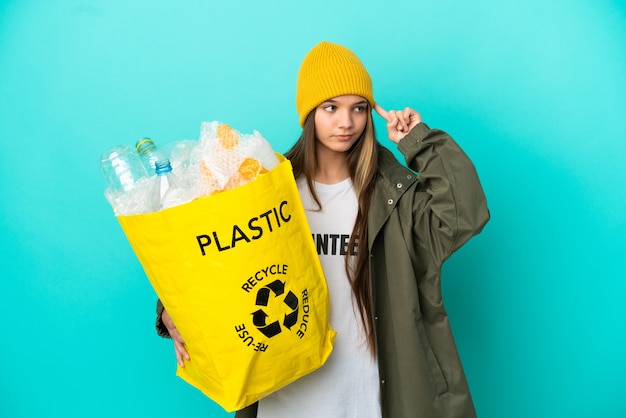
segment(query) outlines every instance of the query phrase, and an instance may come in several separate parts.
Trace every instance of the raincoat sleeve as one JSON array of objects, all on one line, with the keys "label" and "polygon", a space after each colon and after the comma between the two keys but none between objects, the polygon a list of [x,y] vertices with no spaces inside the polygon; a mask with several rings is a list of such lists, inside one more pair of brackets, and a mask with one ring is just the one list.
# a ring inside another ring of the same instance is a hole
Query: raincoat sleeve
[{"label": "raincoat sleeve", "polygon": [[473,163],[453,139],[445,132],[429,128],[425,123],[420,123],[412,129],[410,133],[399,142],[398,148],[405,157],[407,165],[418,173],[418,182],[413,206],[414,222],[414,235],[435,259],[438,263],[442,263],[470,238],[480,232],[489,219],[489,211],[487,207],[486,198]]},{"label": "raincoat sleeve", "polygon": [[164,310],[164,307],[160,300],[157,300],[156,309],[156,314],[157,314],[155,326],[158,335],[164,338],[171,338],[167,329],[164,324],[162,320],[162,314]]},{"label": "raincoat sleeve", "polygon": [[235,417],[236,418],[256,418],[257,414],[258,406],[258,402],[255,402],[255,403],[243,409],[236,412]]}]

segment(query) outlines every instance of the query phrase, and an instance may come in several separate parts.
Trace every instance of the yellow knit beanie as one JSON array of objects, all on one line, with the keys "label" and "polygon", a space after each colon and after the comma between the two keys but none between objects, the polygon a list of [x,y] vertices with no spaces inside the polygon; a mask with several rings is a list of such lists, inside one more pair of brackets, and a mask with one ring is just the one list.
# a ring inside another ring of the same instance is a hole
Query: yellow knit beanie
[{"label": "yellow knit beanie", "polygon": [[321,103],[331,98],[343,95],[359,95],[368,100],[370,107],[374,105],[372,82],[366,69],[358,57],[346,47],[324,41],[315,46],[305,57],[299,70],[296,89],[296,106],[302,128],[309,113]]}]

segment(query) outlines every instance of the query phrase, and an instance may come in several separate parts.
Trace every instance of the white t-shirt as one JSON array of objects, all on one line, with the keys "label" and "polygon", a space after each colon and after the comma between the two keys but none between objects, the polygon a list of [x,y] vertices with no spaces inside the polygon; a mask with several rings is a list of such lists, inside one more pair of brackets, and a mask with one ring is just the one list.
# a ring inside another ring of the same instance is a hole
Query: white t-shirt
[{"label": "white t-shirt", "polygon": [[297,181],[300,194],[328,284],[330,297],[330,324],[337,334],[331,355],[322,367],[259,401],[257,418],[335,418],[381,418],[378,366],[376,361],[369,352],[358,310],[344,267],[347,244],[356,218],[358,207],[357,199],[350,178],[333,185],[315,183],[315,188],[322,205],[321,212],[311,196],[304,177]]}]

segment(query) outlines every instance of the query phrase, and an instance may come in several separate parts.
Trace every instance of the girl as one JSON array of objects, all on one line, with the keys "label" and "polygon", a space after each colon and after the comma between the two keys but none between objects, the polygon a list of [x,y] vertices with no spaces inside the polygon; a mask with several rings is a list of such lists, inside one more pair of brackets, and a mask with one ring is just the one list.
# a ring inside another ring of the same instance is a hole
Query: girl
[{"label": "girl", "polygon": [[[303,130],[302,135],[286,156],[291,161],[314,240],[335,239],[338,243],[320,254],[331,297],[330,324],[338,333],[331,356],[321,368],[237,413],[237,418],[322,417],[448,418],[475,417],[475,412],[441,297],[440,275],[442,263],[485,225],[489,218],[485,197],[473,164],[446,132],[428,128],[415,110],[386,111],[374,101],[371,78],[358,57],[344,46],[323,42],[313,48],[303,60],[298,75],[296,105]],[[397,145],[409,168],[404,167],[376,140],[372,118],[372,109],[386,120],[389,139]],[[173,337],[178,362],[189,359],[183,341],[167,313],[159,306],[158,325],[161,335]]]}]

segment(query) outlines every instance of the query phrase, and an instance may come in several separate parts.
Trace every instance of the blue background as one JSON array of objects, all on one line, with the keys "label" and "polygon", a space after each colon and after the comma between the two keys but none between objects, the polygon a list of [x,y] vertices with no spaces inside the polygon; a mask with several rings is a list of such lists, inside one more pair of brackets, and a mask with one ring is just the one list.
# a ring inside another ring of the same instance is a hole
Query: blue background
[{"label": "blue background", "polygon": [[[551,417],[625,417],[626,331],[626,241],[626,172],[626,5],[619,0],[433,1],[219,1],[78,0],[56,1],[17,0],[0,2],[0,286],[3,341],[0,345],[0,417],[118,417],[228,417],[222,409],[176,376],[172,344],[155,336],[153,328],[155,295],[102,194],[104,185],[96,163],[102,150],[149,135],[161,144],[179,139],[197,138],[202,120],[220,120],[246,133],[257,129],[282,153],[300,134],[294,103],[295,80],[300,61],[310,48],[323,39],[347,45],[361,57],[373,77],[376,98],[385,108],[415,107],[429,125],[449,131],[475,161],[489,200],[493,221],[444,266],[444,296],[479,415],[484,418]],[[388,146],[381,119],[377,118],[379,136]]]}]

